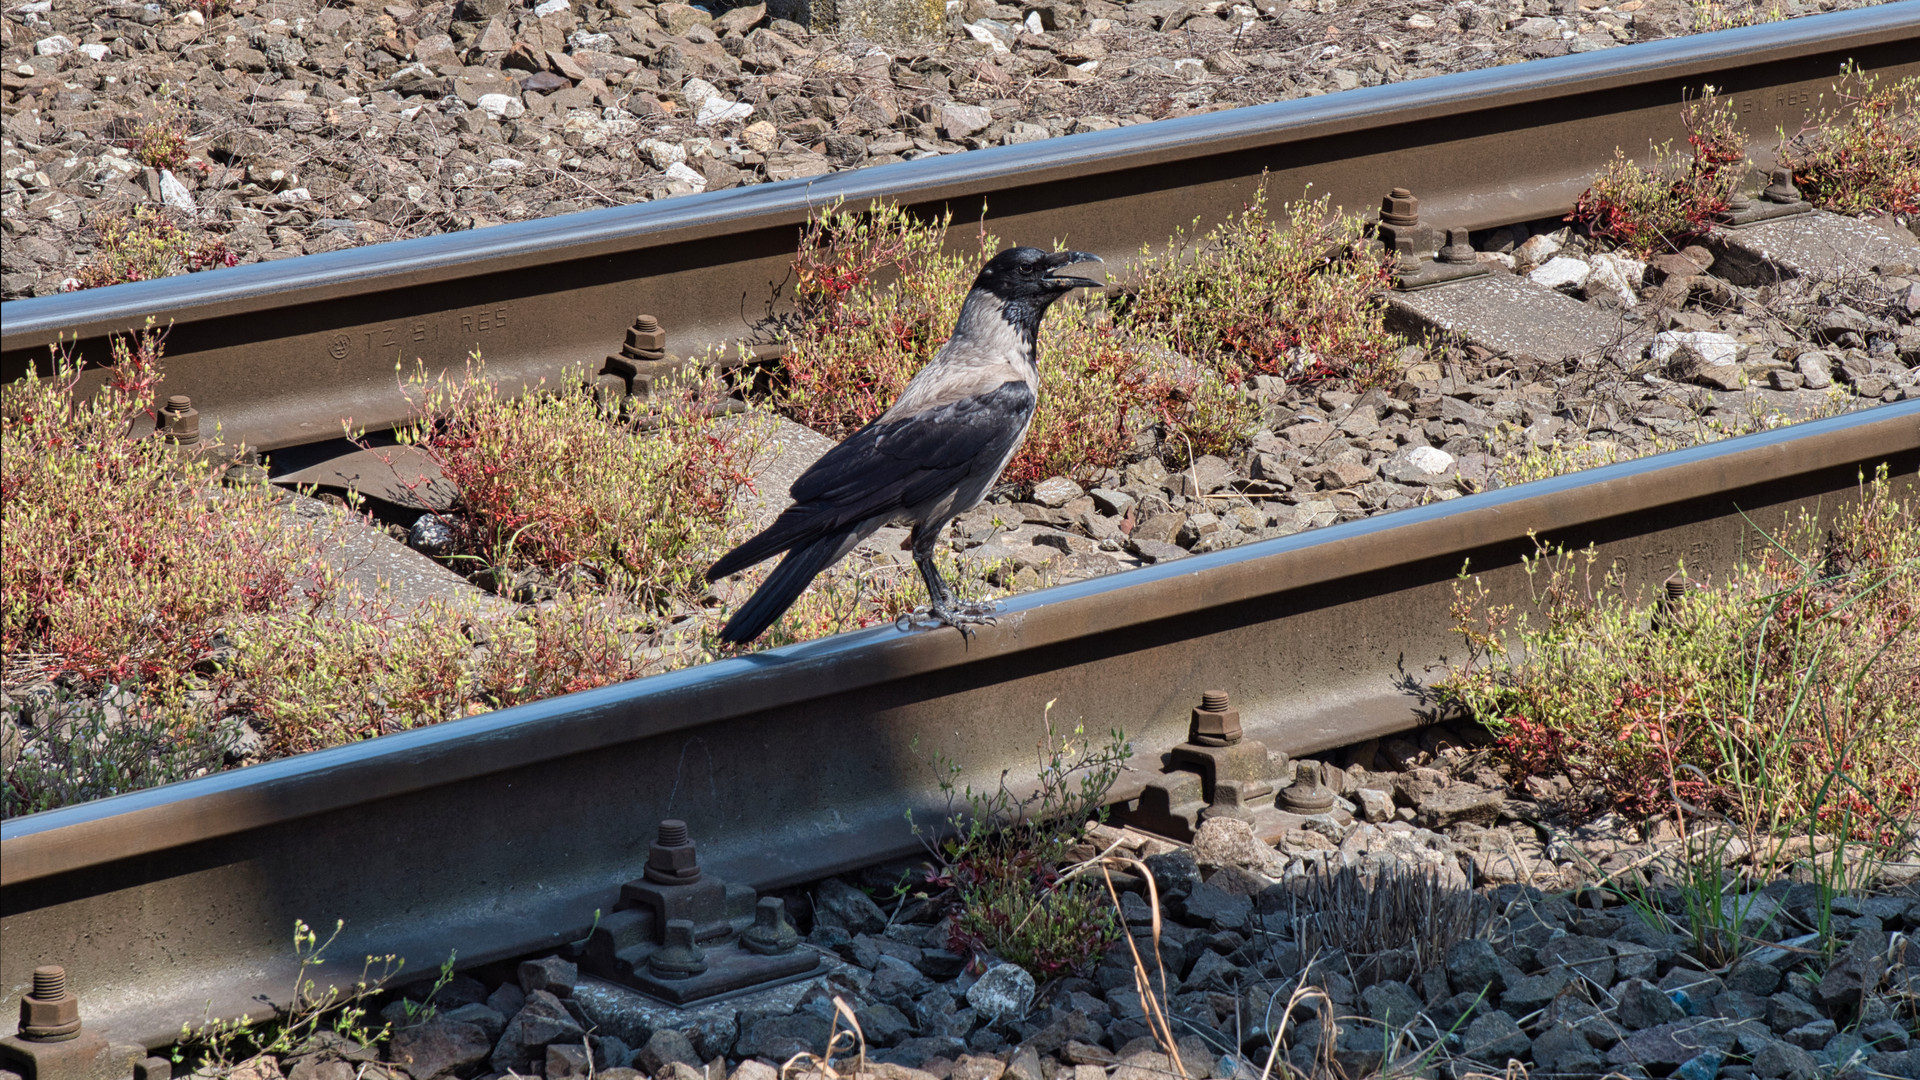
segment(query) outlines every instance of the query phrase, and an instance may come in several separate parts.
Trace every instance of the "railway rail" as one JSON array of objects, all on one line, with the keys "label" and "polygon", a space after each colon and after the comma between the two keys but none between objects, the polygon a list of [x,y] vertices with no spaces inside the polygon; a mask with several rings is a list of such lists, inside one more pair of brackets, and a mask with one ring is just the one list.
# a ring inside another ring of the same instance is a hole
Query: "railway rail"
[{"label": "railway rail", "polygon": [[[11,821],[0,828],[0,991],[21,994],[38,964],[65,964],[91,1026],[152,1047],[172,1041],[184,1019],[254,1013],[291,983],[288,926],[346,920],[335,955],[399,953],[426,969],[457,948],[464,965],[541,950],[580,936],[643,862],[657,820],[686,819],[709,871],[765,891],[912,851],[904,810],[939,812],[934,753],[963,764],[976,783],[1022,763],[1047,700],[1067,719],[1126,730],[1137,750],[1120,796],[1144,790],[1206,690],[1226,689],[1249,735],[1296,756],[1407,729],[1428,719],[1418,687],[1454,649],[1447,612],[1454,578],[1469,561],[1500,600],[1524,597],[1532,538],[1595,549],[1624,568],[1627,588],[1651,588],[1683,561],[1693,575],[1718,575],[1789,515],[1852,498],[1861,473],[1886,463],[1909,490],[1920,467],[1920,403],[1908,402],[1323,529],[1017,597],[970,642],[943,632],[863,631]],[[1893,77],[1920,72],[1920,18],[1898,5],[855,172],[63,296],[4,305],[4,373],[11,378],[62,333],[90,352],[151,314],[171,318],[169,391],[188,393],[229,434],[267,448],[306,444],[335,433],[342,415],[371,426],[400,418],[389,343],[443,367],[482,347],[495,374],[531,380],[610,353],[638,310],[658,312],[681,350],[742,337],[780,277],[811,207],[885,196],[923,210],[971,214],[984,198],[991,227],[1005,235],[1065,237],[1118,258],[1200,216],[1237,208],[1266,173],[1280,192],[1312,183],[1349,206],[1370,202],[1385,184],[1415,176],[1430,221],[1475,229],[1560,211],[1611,150],[1673,135],[1682,91],[1708,81],[1732,93],[1751,129],[1794,128],[1847,58]]]}]

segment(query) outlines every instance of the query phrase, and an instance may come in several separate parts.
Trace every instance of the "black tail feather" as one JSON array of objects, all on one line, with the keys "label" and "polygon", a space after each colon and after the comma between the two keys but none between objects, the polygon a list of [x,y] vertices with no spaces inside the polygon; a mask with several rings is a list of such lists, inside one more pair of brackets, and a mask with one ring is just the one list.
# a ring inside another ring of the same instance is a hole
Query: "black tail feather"
[{"label": "black tail feather", "polygon": [[721,640],[731,643],[744,643],[755,639],[786,611],[816,576],[844,553],[853,537],[848,534],[833,534],[791,550],[757,591],[732,617],[720,633]]},{"label": "black tail feather", "polygon": [[809,538],[808,534],[823,524],[803,505],[788,508],[766,528],[717,560],[705,573],[706,581],[712,582],[755,565],[783,551],[803,545]]}]

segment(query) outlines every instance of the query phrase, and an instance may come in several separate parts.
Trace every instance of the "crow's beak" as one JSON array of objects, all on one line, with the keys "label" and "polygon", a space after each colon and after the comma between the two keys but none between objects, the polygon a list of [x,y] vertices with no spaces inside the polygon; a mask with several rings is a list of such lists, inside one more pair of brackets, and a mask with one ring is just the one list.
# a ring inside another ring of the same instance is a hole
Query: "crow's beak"
[{"label": "crow's beak", "polygon": [[1049,268],[1045,278],[1052,285],[1067,288],[1104,288],[1104,282],[1088,278],[1061,274],[1059,270],[1073,265],[1094,262],[1104,262],[1099,256],[1079,251],[1053,252],[1047,256],[1046,263]]}]

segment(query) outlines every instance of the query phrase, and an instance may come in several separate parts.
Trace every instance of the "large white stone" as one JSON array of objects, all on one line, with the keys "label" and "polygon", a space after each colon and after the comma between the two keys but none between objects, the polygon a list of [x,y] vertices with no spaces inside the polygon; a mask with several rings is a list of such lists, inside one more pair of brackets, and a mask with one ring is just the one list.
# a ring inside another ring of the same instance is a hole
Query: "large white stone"
[{"label": "large white stone", "polygon": [[1638,301],[1637,287],[1645,275],[1646,263],[1618,253],[1603,253],[1589,257],[1592,275],[1585,287],[1590,296],[1597,289],[1605,289],[1613,294],[1623,307],[1633,307]]},{"label": "large white stone", "polygon": [[1658,363],[1666,363],[1683,349],[1691,350],[1704,365],[1718,367],[1737,363],[1746,346],[1728,334],[1708,331],[1663,331],[1655,336],[1649,348],[1649,358]]},{"label": "large white stone", "polygon": [[704,191],[707,182],[705,177],[699,172],[683,162],[674,162],[665,171],[665,177],[670,191],[683,187],[695,192]]},{"label": "large white stone", "polygon": [[162,169],[159,174],[160,180],[159,188],[162,204],[190,216],[197,216],[198,208],[192,195],[181,181],[169,170]]},{"label": "large white stone", "polygon": [[1593,272],[1592,266],[1583,259],[1569,256],[1559,256],[1551,259],[1530,273],[1528,278],[1537,284],[1556,289],[1577,289],[1584,286]]},{"label": "large white stone", "polygon": [[716,95],[709,98],[697,108],[696,123],[703,126],[732,122],[742,122],[751,117],[754,108],[750,103],[729,101]]},{"label": "large white stone", "polygon": [[481,94],[476,101],[476,107],[498,121],[516,118],[525,113],[525,105],[518,97],[501,93]]}]

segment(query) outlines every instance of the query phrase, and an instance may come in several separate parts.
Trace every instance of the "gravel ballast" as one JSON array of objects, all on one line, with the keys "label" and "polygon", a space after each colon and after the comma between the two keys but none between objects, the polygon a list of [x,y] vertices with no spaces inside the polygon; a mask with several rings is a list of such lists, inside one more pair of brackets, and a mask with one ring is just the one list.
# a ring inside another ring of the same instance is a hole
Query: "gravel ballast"
[{"label": "gravel ballast", "polygon": [[[1122,827],[1095,825],[1079,854],[1109,851],[1150,870],[1161,908],[1155,997],[1170,1017],[1187,1077],[1259,1077],[1274,1033],[1280,1031],[1277,1075],[1365,1077],[1398,1062],[1409,1076],[1505,1075],[1515,1064],[1531,1077],[1913,1077],[1920,960],[1908,943],[1920,923],[1912,866],[1885,867],[1878,888],[1837,895],[1789,878],[1730,890],[1722,901],[1747,938],[1734,957],[1708,959],[1688,927],[1686,894],[1668,877],[1689,843],[1667,821],[1642,829],[1614,818],[1573,822],[1516,788],[1470,744],[1475,735],[1441,728],[1308,761],[1335,794],[1334,806],[1263,843],[1246,823],[1224,816],[1203,822],[1191,846]],[[839,999],[855,1014],[864,1038],[865,1074],[895,1080],[1139,1080],[1180,1074],[1153,1036],[1125,942],[1084,975],[1042,981],[990,956],[956,956],[949,909],[935,897],[894,894],[908,867],[896,864],[782,894],[825,966],[807,981],[677,1009],[589,975],[561,956],[479,968],[440,991],[440,1015],[395,1037],[386,1068],[413,1078],[587,1075],[588,1065],[611,1080],[758,1080],[816,1070],[797,1056],[826,1054]],[[1342,942],[1325,927],[1350,922],[1353,888],[1392,890],[1458,916],[1390,910]],[[1156,955],[1145,879],[1117,872],[1124,919],[1144,957]],[[1485,802],[1488,816],[1447,822],[1432,805]],[[1385,800],[1388,816],[1376,820],[1367,794]],[[839,1074],[856,1069],[848,1043]],[[386,1018],[412,1023],[398,1002]]]}]

